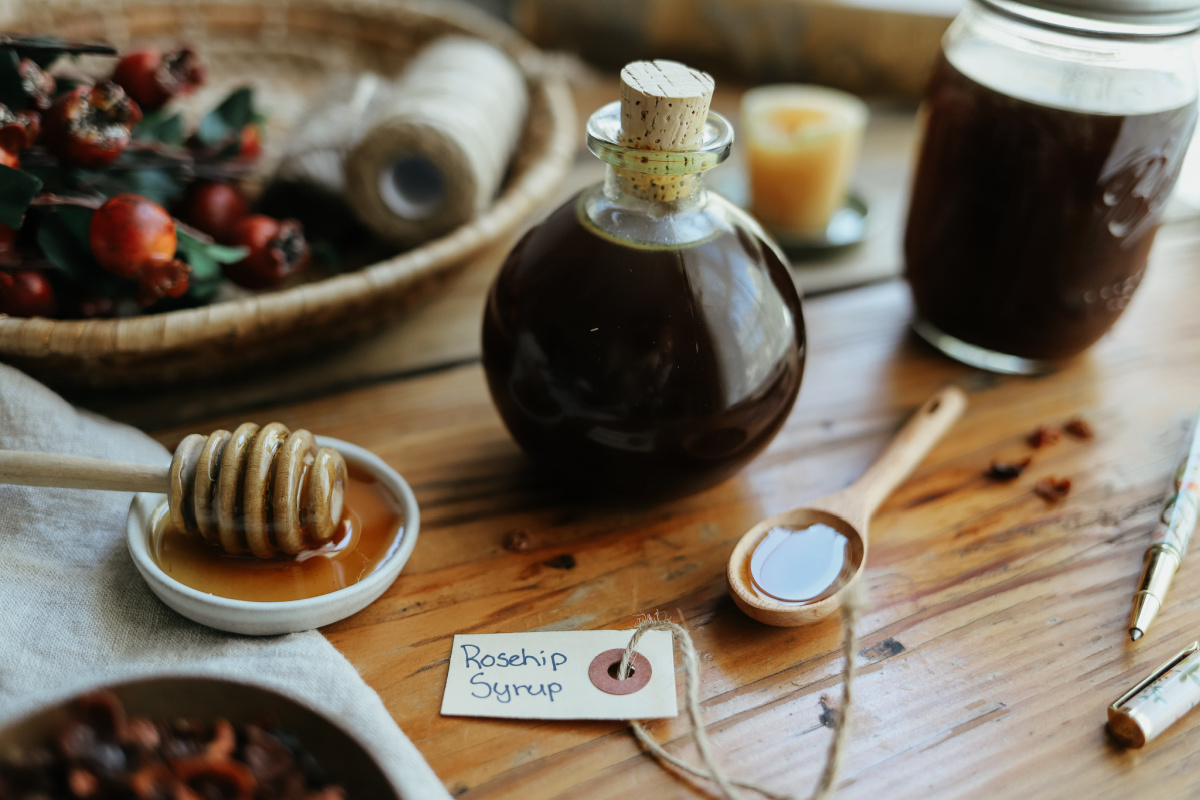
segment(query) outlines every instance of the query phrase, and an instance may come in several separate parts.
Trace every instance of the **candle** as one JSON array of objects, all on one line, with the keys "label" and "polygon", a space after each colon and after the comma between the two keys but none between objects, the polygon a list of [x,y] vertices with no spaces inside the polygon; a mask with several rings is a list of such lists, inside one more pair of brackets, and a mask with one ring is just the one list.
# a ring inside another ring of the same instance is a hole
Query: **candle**
[{"label": "candle", "polygon": [[822,235],[835,211],[843,205],[857,158],[868,114],[865,104],[852,94],[822,87],[798,85],[763,86],[747,92],[742,101],[742,125],[753,212],[765,226],[778,232],[804,236]]}]

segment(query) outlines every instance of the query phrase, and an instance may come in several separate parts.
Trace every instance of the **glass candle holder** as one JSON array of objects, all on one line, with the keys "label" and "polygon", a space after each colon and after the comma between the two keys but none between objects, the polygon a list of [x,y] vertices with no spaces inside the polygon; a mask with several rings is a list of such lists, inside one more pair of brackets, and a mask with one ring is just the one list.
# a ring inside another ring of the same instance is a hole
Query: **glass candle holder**
[{"label": "glass candle holder", "polygon": [[868,116],[867,106],[856,96],[825,87],[798,85],[775,85],[756,88],[747,92],[742,99],[741,122],[753,214],[772,231],[798,238],[817,238],[826,230],[834,213],[844,205],[857,161]]}]

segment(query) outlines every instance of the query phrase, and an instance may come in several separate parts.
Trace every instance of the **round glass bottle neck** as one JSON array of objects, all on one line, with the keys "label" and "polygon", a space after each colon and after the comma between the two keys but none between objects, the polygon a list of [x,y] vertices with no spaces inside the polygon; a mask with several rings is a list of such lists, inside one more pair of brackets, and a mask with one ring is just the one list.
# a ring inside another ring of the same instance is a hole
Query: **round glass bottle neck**
[{"label": "round glass bottle neck", "polygon": [[640,149],[621,145],[621,101],[613,101],[594,112],[589,119],[586,128],[587,145],[590,151],[604,162],[619,169],[642,174],[670,176],[689,175],[709,170],[725,161],[731,152],[734,135],[732,126],[726,118],[715,112],[709,110],[700,147],[692,150],[664,151]]}]

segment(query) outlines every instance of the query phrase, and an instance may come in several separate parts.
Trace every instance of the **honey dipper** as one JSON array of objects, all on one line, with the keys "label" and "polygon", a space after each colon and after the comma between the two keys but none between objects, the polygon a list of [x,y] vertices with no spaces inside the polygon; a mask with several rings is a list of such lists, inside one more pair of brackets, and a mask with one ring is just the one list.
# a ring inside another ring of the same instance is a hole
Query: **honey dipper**
[{"label": "honey dipper", "polygon": [[167,493],[171,522],[180,531],[197,532],[232,555],[248,552],[264,559],[280,553],[294,554],[332,539],[342,516],[347,470],[343,456],[331,447],[318,447],[314,436],[306,430],[289,431],[281,422],[262,426],[245,422],[234,431],[218,430],[208,436],[193,434],[181,440],[169,467],[164,467],[44,453],[0,451],[0,484]]}]

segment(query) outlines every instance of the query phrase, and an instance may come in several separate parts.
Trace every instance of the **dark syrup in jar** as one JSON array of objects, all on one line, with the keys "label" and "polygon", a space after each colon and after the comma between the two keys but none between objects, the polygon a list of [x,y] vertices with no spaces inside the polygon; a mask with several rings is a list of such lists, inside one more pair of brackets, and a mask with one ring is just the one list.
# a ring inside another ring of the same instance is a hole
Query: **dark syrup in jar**
[{"label": "dark syrup in jar", "polygon": [[701,489],[730,476],[765,446],[782,425],[797,395],[805,362],[804,329],[800,306],[787,266],[752,231],[736,228],[684,247],[642,247],[609,236],[585,222],[579,200],[566,203],[518,243],[503,266],[490,293],[483,326],[484,360],[493,401],[514,438],[528,453],[579,488],[614,490],[635,498],[671,496]]},{"label": "dark syrup in jar", "polygon": [[1167,198],[1176,180],[1197,117],[1194,105],[1138,115],[1096,114],[1045,106],[999,93],[963,75],[942,56],[926,93],[926,126],[914,183],[905,241],[906,272],[919,316],[949,335],[985,349],[1029,359],[1054,360],[1080,353],[1110,328],[1123,311],[1142,276]]}]

